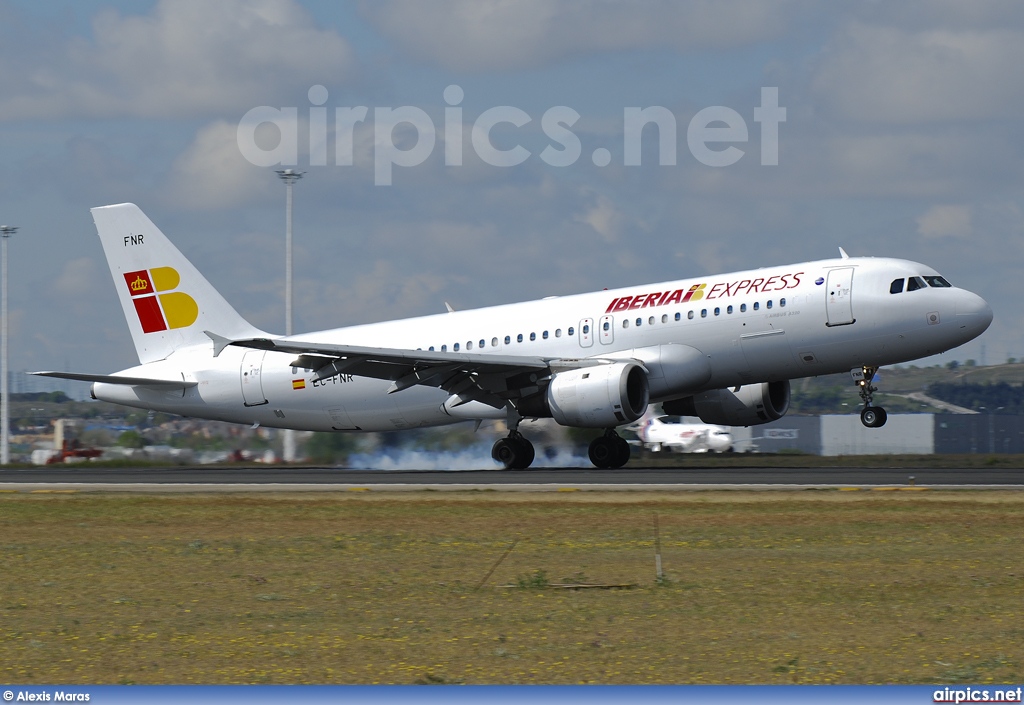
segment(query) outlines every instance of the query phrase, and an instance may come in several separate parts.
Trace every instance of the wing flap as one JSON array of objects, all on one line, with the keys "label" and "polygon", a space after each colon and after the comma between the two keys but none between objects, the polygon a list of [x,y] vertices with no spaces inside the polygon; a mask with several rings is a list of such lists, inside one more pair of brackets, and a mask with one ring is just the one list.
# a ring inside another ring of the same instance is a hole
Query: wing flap
[{"label": "wing flap", "polygon": [[302,356],[324,356],[333,358],[360,359],[371,362],[402,364],[424,363],[429,364],[450,364],[455,362],[476,367],[514,367],[518,369],[547,369],[550,360],[541,357],[509,356],[469,353],[457,353],[341,345],[262,338],[245,340],[234,340],[228,344],[249,348],[290,353]]}]

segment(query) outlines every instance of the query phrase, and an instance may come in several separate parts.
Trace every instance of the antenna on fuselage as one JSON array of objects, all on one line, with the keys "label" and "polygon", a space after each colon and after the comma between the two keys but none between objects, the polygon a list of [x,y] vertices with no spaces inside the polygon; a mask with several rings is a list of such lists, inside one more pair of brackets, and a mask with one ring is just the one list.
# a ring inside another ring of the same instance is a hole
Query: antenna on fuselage
[{"label": "antenna on fuselage", "polygon": [[839,247],[839,251],[842,259],[849,259],[849,256],[846,252],[842,247]]}]

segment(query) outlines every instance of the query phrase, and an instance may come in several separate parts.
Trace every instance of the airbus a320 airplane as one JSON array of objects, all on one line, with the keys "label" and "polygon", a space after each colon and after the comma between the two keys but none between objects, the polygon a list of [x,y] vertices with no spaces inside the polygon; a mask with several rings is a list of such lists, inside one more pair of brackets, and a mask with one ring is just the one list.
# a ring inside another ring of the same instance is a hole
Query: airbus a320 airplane
[{"label": "airbus a320 airplane", "polygon": [[789,407],[791,379],[853,370],[863,400],[862,421],[869,428],[884,425],[887,414],[872,401],[876,368],[941,353],[974,339],[989,327],[993,313],[982,297],[955,287],[928,266],[900,259],[847,257],[811,262],[315,332],[288,337],[267,334],[246,322],[135,205],[122,203],[91,210],[141,364],[110,375],[46,372],[36,374],[91,382],[94,399],[193,417],[312,431],[386,431],[486,419],[506,419],[509,433],[495,443],[491,455],[508,469],[529,467],[535,451],[518,430],[522,419],[548,417],[563,425],[605,430],[589,447],[590,459],[599,467],[621,467],[629,460],[629,447],[614,428],[640,419],[650,403],[663,403],[664,413],[697,416],[707,423],[734,426],[761,424],[782,417]]}]

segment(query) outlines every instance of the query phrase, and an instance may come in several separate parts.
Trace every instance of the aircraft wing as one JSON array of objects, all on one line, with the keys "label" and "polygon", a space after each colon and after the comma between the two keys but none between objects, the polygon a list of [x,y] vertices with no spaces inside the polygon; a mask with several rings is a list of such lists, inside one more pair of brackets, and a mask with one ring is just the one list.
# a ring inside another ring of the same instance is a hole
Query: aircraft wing
[{"label": "aircraft wing", "polygon": [[170,389],[185,389],[197,386],[197,382],[190,382],[182,380],[159,379],[155,378],[81,373],[50,371],[31,372],[32,375],[73,380],[77,381],[134,386],[143,386]]},{"label": "aircraft wing", "polygon": [[527,396],[540,390],[539,381],[558,371],[602,364],[608,361],[593,358],[571,359],[445,352],[355,346],[263,338],[230,340],[207,332],[215,344],[215,356],[228,345],[297,355],[291,366],[315,371],[311,381],[329,378],[340,373],[393,381],[387,393],[395,393],[416,385],[437,387],[461,398],[462,402],[479,401],[499,409],[505,406],[508,399]]}]

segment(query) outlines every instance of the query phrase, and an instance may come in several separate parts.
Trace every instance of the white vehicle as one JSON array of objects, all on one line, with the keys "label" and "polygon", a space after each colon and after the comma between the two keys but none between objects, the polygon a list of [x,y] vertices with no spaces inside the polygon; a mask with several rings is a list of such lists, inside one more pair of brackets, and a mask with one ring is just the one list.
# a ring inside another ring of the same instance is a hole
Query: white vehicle
[{"label": "white vehicle", "polygon": [[866,426],[882,426],[886,412],[872,403],[874,372],[878,367],[933,355],[970,341],[988,328],[993,311],[979,295],[954,287],[928,266],[900,259],[848,257],[790,265],[335,329],[284,337],[260,331],[245,321],[136,206],[124,203],[91,210],[141,364],[113,374],[40,372],[47,376],[90,381],[95,399],[187,416],[263,426],[318,431],[381,431],[441,425],[468,420],[505,419],[510,432],[494,444],[492,456],[508,468],[527,468],[535,451],[518,430],[522,418],[550,417],[562,425],[606,430],[590,446],[590,459],[599,467],[622,467],[629,459],[629,446],[614,430],[641,417],[650,403],[662,403],[666,413],[696,416],[713,425],[748,426],[780,418],[788,411],[791,379],[853,370],[864,401],[862,419]]},{"label": "white vehicle", "polygon": [[632,428],[644,447],[654,452],[665,450],[681,453],[701,453],[714,452],[719,453],[731,450],[733,442],[732,434],[726,427],[714,424],[697,424],[685,422],[681,416],[673,415],[646,415]]}]

